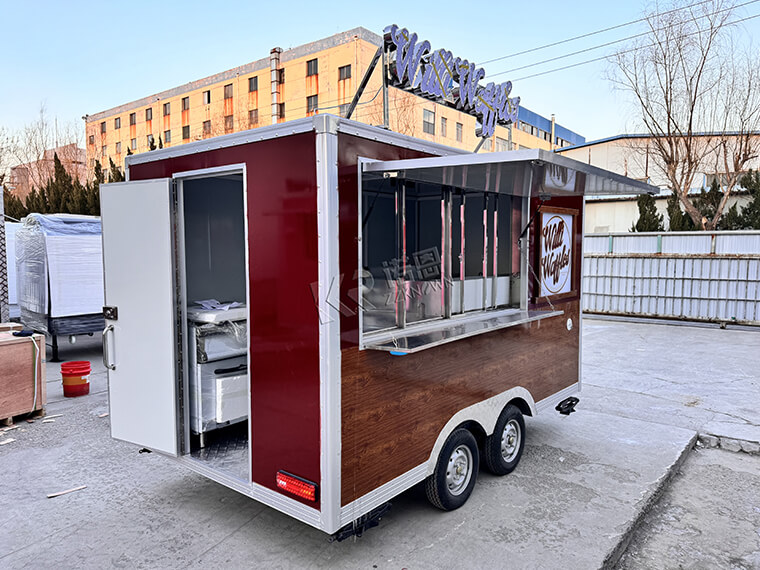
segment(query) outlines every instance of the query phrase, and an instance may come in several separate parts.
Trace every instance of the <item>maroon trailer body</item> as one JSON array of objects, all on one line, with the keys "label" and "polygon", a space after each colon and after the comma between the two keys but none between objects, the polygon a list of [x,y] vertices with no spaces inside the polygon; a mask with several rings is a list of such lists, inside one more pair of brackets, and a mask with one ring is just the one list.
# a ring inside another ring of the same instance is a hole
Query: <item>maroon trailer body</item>
[{"label": "maroon trailer body", "polygon": [[101,187],[106,292],[104,358],[108,370],[113,436],[174,457],[190,468],[331,534],[347,526],[344,536],[372,522],[392,497],[424,480],[432,503],[445,509],[457,508],[471,493],[479,464],[498,474],[515,468],[525,441],[524,417],[555,406],[569,413],[580,388],[580,308],[584,193],[632,193],[652,190],[646,185],[540,150],[475,155],[332,116],[318,116],[128,157],[128,182]]}]

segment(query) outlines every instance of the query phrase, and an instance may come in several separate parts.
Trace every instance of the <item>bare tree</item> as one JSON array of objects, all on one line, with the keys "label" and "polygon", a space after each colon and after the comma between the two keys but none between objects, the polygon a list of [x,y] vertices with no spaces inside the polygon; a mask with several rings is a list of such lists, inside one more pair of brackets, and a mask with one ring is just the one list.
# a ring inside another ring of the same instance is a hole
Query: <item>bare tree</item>
[{"label": "bare tree", "polygon": [[[736,20],[733,0],[717,0],[688,6],[686,0],[678,1],[663,12],[658,4],[647,18],[648,34],[614,55],[611,78],[617,87],[630,93],[640,113],[640,119],[649,139],[646,144],[650,168],[660,172],[697,227],[710,230],[717,226],[730,196],[743,172],[759,154],[760,140],[757,135],[760,124],[760,88],[756,58],[739,51],[732,41],[731,33],[737,29],[732,23]],[[711,168],[721,175],[723,198],[712,219],[707,219],[696,207],[689,195],[697,174]]]},{"label": "bare tree", "polygon": [[83,150],[78,146],[83,137],[78,123],[58,123],[57,119],[52,122],[48,119],[45,107],[41,104],[38,118],[14,133],[0,133],[0,167],[18,167],[15,174],[16,181],[12,175],[7,178],[9,182],[22,185],[27,190],[43,187],[53,174],[54,166],[53,154],[57,153],[62,164],[71,176],[81,181],[87,176]]}]

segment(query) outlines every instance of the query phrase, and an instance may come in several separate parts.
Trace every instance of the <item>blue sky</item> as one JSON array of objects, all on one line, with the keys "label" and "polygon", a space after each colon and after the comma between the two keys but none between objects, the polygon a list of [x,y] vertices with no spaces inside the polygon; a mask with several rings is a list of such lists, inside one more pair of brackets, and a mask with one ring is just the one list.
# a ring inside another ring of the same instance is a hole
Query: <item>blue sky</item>
[{"label": "blue sky", "polygon": [[[0,61],[4,86],[0,91],[0,126],[15,130],[35,119],[43,103],[51,120],[57,117],[58,123],[81,122],[82,115],[93,113],[267,56],[272,47],[290,48],[361,25],[379,34],[385,26],[395,23],[430,41],[434,49],[441,47],[477,63],[639,18],[647,5],[639,1],[449,2],[254,2],[140,1],[28,1],[0,0],[4,23]],[[614,91],[605,77],[605,61],[529,79],[514,81],[526,75],[607,54],[612,47],[537,67],[498,75],[494,80],[513,79],[513,95],[519,95],[524,106],[548,118],[554,112],[559,123],[591,140],[635,130],[635,117],[622,94]],[[487,76],[623,37],[643,30],[642,23],[545,50],[484,65]],[[760,33],[760,18],[744,24],[750,32]],[[759,4],[741,9],[742,17],[760,12]]]}]

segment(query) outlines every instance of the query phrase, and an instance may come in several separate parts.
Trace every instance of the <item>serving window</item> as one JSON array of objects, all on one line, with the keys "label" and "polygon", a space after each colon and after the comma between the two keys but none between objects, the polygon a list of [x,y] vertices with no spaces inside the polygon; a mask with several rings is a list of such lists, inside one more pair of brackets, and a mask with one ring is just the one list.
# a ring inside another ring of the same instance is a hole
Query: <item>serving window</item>
[{"label": "serving window", "polygon": [[361,347],[403,353],[412,352],[489,330],[542,318],[549,312],[527,312],[527,250],[520,246],[521,233],[528,220],[528,198],[531,186],[523,165],[498,164],[483,176],[455,168],[438,176],[422,171],[389,171],[363,174],[360,186],[361,221],[360,234]]}]

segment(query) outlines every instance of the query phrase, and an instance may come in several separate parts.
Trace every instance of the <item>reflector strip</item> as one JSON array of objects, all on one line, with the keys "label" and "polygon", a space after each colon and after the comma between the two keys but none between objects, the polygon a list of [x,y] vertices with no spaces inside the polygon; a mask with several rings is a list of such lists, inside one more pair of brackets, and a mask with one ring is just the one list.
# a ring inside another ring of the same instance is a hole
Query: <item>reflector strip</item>
[{"label": "reflector strip", "polygon": [[286,492],[307,500],[317,502],[317,492],[318,488],[316,484],[296,476],[283,471],[279,471],[276,476],[277,487]]}]

